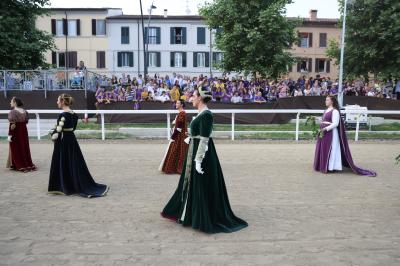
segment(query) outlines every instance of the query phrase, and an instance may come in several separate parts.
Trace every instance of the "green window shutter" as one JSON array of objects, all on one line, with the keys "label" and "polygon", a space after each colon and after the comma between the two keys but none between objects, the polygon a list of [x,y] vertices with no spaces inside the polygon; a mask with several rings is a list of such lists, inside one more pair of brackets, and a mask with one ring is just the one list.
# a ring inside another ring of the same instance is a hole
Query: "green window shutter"
[{"label": "green window shutter", "polygon": [[182,54],[182,67],[186,67],[187,65],[186,63],[187,59],[186,61],[187,57],[187,54],[188,53],[184,52]]},{"label": "green window shutter", "polygon": [[186,27],[182,27],[182,44],[186,44],[187,43],[187,39],[186,35],[187,35]]},{"label": "green window shutter", "polygon": [[173,67],[175,66],[174,61],[174,54],[176,53],[172,52],[170,54],[170,66]]},{"label": "green window shutter", "polygon": [[161,31],[160,27],[157,27],[156,30],[156,44],[161,44]]},{"label": "green window shutter", "polygon": [[170,30],[170,44],[175,44],[175,28],[171,27]]},{"label": "green window shutter", "polygon": [[197,30],[197,44],[204,44],[206,43],[205,38],[205,28],[203,27],[198,27]]}]

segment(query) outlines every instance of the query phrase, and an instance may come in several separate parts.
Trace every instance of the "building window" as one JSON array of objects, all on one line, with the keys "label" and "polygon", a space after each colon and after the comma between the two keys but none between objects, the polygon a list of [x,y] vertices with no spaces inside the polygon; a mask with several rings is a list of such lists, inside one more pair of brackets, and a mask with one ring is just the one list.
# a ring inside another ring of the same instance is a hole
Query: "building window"
[{"label": "building window", "polygon": [[197,67],[205,67],[205,53],[197,53]]},{"label": "building window", "polygon": [[129,27],[121,27],[121,44],[129,44]]},{"label": "building window", "polygon": [[319,36],[320,37],[319,40],[319,47],[323,48],[327,47],[327,33],[320,33]]},{"label": "building window", "polygon": [[301,58],[303,59],[299,59],[297,65],[297,72],[306,73],[308,73],[312,71],[312,59],[310,58]]},{"label": "building window", "polygon": [[161,57],[160,59],[160,52],[149,52],[148,55],[148,66],[151,67],[159,67],[161,66],[160,61]]},{"label": "building window", "polygon": [[209,67],[209,52],[194,52],[193,55],[193,66],[196,67]]},{"label": "building window", "polygon": [[182,61],[183,57],[182,53],[175,53],[174,58],[174,66],[177,67],[182,67]]},{"label": "building window", "polygon": [[101,19],[92,19],[92,35],[97,36],[106,35],[106,21]]},{"label": "building window", "polygon": [[97,68],[105,68],[105,51],[97,51],[96,55],[97,59]]},{"label": "building window", "polygon": [[118,67],[133,67],[133,52],[118,52],[118,61],[117,63]]},{"label": "building window", "polygon": [[223,57],[223,53],[221,52],[214,52],[213,55],[213,65],[220,65],[222,62]]},{"label": "building window", "polygon": [[77,20],[68,20],[68,36],[77,36]]},{"label": "building window", "polygon": [[147,28],[146,26],[145,31],[145,36],[147,36],[147,39],[145,40],[146,44],[147,42],[150,44],[160,44],[160,39],[161,32],[159,27],[153,27]]},{"label": "building window", "polygon": [[175,27],[171,28],[171,44],[186,44],[186,28],[184,27]]},{"label": "building window", "polygon": [[318,73],[329,73],[330,71],[330,61],[326,59],[315,59],[315,72]]},{"label": "building window", "polygon": [[302,48],[307,48],[312,47],[312,33],[299,33],[299,42],[298,46]]},{"label": "building window", "polygon": [[197,30],[197,44],[205,44],[206,42],[206,34],[205,27],[198,27]]},{"label": "building window", "polygon": [[106,21],[104,20],[96,20],[96,35],[106,35]]},{"label": "building window", "polygon": [[70,68],[75,68],[77,65],[77,52],[75,51],[71,51],[67,53],[67,57],[65,52],[52,52],[52,64],[59,68],[65,67]]},{"label": "building window", "polygon": [[58,52],[57,59],[57,67],[65,67],[65,53],[61,52],[59,54]]},{"label": "building window", "polygon": [[63,20],[56,20],[56,36],[63,36],[64,34],[64,25]]},{"label": "building window", "polygon": [[171,67],[186,67],[186,52],[171,52]]}]

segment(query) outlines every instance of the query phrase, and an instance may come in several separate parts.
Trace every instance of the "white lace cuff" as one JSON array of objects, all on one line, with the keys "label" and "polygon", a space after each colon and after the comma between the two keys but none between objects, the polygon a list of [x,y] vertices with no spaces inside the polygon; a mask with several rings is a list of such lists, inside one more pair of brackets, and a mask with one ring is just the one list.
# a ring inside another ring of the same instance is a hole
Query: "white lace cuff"
[{"label": "white lace cuff", "polygon": [[208,151],[208,144],[209,138],[207,137],[200,137],[199,145],[197,151],[195,158],[195,161],[201,163],[203,160],[207,151]]}]

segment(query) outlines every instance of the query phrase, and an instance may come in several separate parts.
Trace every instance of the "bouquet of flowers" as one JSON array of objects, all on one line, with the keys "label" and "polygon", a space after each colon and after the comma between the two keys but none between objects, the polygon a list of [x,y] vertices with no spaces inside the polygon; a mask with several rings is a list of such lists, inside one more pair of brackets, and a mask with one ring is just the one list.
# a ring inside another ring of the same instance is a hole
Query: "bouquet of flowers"
[{"label": "bouquet of flowers", "polygon": [[318,137],[322,138],[324,133],[319,128],[316,122],[317,119],[319,119],[315,116],[308,116],[306,119],[305,125],[311,124],[312,132],[313,137],[320,136]]},{"label": "bouquet of flowers", "polygon": [[396,164],[400,164],[400,154],[394,159],[396,160]]}]

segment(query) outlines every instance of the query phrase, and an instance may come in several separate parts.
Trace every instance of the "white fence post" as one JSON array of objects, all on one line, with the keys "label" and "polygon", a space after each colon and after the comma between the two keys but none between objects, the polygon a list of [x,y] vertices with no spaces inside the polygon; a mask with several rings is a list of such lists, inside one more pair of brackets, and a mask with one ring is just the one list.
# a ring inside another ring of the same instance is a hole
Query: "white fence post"
[{"label": "white fence post", "polygon": [[300,116],[300,112],[298,112],[296,116],[296,125],[295,140],[298,141],[299,139],[299,126],[300,120],[299,122]]},{"label": "white fence post", "polygon": [[102,140],[105,140],[105,124],[104,117],[104,113],[101,113],[101,126]]},{"label": "white fence post", "polygon": [[232,141],[235,140],[235,114],[236,113],[232,112],[231,119],[231,139]]},{"label": "white fence post", "polygon": [[170,118],[170,114],[168,111],[167,116],[167,140],[170,140],[171,138],[171,123]]},{"label": "white fence post", "polygon": [[39,140],[41,139],[41,135],[40,122],[40,117],[39,113],[35,113],[36,117],[36,123],[37,135],[37,139]]},{"label": "white fence post", "polygon": [[361,114],[360,113],[357,117],[356,128],[355,137],[355,141],[358,141],[359,137],[359,123]]}]

